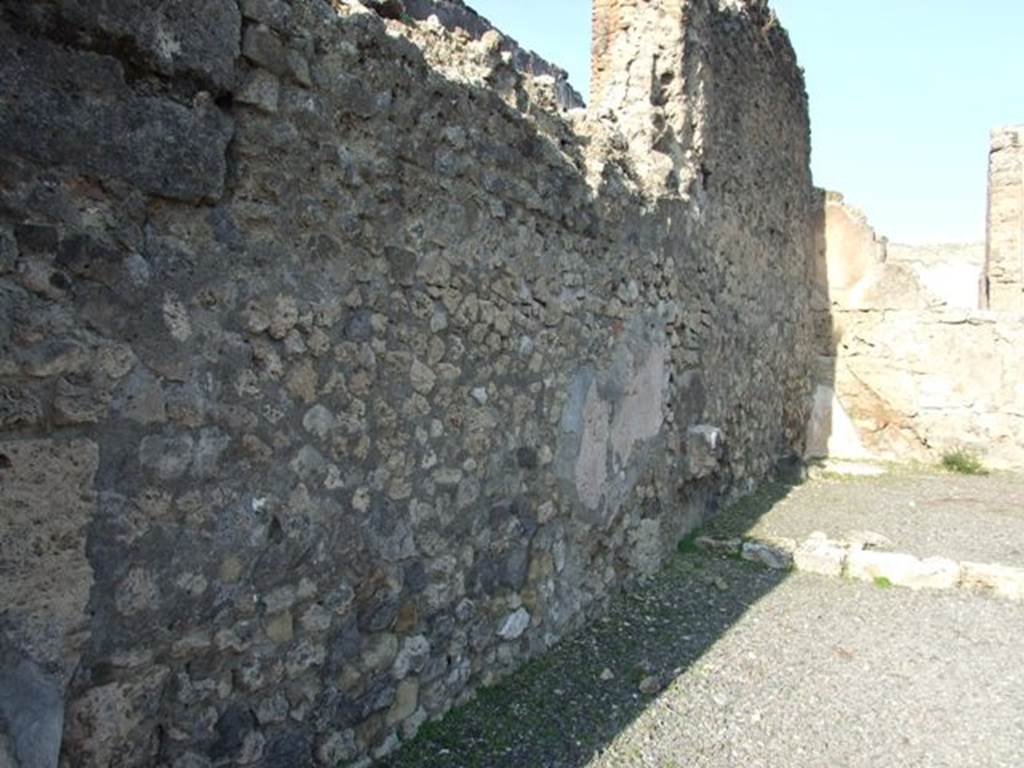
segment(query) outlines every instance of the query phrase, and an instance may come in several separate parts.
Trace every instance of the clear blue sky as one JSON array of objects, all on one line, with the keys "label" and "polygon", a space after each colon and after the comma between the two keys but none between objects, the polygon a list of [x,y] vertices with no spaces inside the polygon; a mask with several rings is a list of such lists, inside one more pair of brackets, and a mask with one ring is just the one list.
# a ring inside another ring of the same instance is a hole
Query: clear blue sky
[{"label": "clear blue sky", "polygon": [[[1024,123],[1024,0],[771,0],[783,24],[789,30],[801,64],[806,70],[812,117],[813,170],[817,185],[843,192],[850,202],[864,209],[879,232],[898,242],[980,241],[984,240],[988,131],[998,125]],[[590,0],[468,0],[469,4],[518,41],[566,69],[575,87],[586,95],[589,75]]]}]

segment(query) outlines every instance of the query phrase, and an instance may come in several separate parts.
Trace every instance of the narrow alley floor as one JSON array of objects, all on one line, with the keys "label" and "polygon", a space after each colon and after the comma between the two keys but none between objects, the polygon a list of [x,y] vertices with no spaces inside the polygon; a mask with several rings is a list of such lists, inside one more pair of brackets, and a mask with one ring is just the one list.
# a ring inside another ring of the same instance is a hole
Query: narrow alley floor
[{"label": "narrow alley floor", "polygon": [[[1020,768],[1024,757],[1024,604],[958,591],[918,591],[797,572],[771,570],[736,558],[720,557],[685,548],[655,580],[614,600],[606,614],[541,658],[437,723],[430,724],[386,765],[458,768],[609,768],[621,766],[747,768],[825,767]],[[778,535],[806,536],[812,529],[838,535],[871,519],[877,531],[912,553],[1018,564],[1023,539],[1011,533],[1024,523],[1019,500],[1024,480],[1007,474],[985,478],[900,473],[872,479],[825,478],[790,489],[771,488],[718,519],[718,532],[765,531]],[[960,533],[917,530],[938,521],[959,525]]]}]

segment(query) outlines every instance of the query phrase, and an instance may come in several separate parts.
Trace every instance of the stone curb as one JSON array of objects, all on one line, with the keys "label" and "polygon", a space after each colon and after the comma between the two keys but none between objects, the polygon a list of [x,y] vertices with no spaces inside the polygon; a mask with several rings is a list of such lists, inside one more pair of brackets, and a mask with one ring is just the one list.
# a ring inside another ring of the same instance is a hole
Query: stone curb
[{"label": "stone curb", "polygon": [[879,550],[873,547],[870,536],[858,536],[855,541],[831,540],[824,533],[815,532],[801,542],[786,538],[746,537],[718,538],[703,535],[695,539],[698,549],[716,554],[742,558],[776,570],[794,570],[835,577],[843,577],[872,582],[883,579],[892,585],[913,589],[958,589],[1024,603],[1024,568],[964,561],[960,562],[940,557],[920,558],[911,554]]}]

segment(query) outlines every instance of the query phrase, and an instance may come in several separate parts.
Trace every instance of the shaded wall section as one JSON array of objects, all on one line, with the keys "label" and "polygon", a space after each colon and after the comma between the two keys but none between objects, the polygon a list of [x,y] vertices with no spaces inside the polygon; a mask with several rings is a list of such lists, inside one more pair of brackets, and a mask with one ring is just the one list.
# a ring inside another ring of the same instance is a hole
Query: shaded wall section
[{"label": "shaded wall section", "polygon": [[[681,536],[803,449],[810,391],[810,280],[818,210],[809,175],[806,95],[788,40],[755,7],[729,2],[645,3],[672,34],[654,47],[668,52],[654,117],[650,100],[599,119],[561,113],[549,79],[525,74],[491,33],[475,39],[439,24],[385,20],[345,2],[167,2],[159,10],[128,0],[88,13],[72,0],[40,0],[2,8],[0,42],[0,501],[7,510],[2,557],[3,574],[0,675],[28,683],[1,688],[0,745],[14,765],[50,765],[59,748],[68,766],[347,765],[383,755],[472,691],[546,649],[596,611],[612,591],[656,569]],[[635,158],[652,154],[668,175],[649,176]],[[25,690],[47,729],[25,725]]]}]

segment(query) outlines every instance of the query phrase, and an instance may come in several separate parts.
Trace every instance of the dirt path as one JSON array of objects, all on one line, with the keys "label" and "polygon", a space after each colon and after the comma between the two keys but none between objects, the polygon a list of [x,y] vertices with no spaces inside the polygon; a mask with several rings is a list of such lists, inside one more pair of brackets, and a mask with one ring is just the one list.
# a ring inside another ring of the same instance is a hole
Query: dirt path
[{"label": "dirt path", "polygon": [[[957,592],[916,592],[800,573],[773,571],[739,560],[686,551],[648,586],[616,599],[605,616],[549,654],[438,723],[426,725],[418,738],[386,764],[398,768],[537,768],[690,767],[805,768],[809,766],[968,768],[1021,768],[1024,757],[1024,605]],[[795,489],[770,487],[716,524],[723,529],[764,524],[773,535],[806,535],[811,529],[839,534],[872,518],[878,530],[913,551],[995,560],[1012,558],[1024,539],[997,542],[998,555],[984,550],[984,525],[999,526],[1000,537],[1024,528],[1024,515],[1011,508],[1021,489],[1006,478],[899,477],[870,480],[815,481]],[[915,531],[938,521],[959,524],[960,536]],[[933,502],[944,498],[984,500],[944,506]],[[810,514],[816,505],[826,505],[819,517]]]},{"label": "dirt path", "polygon": [[891,549],[924,557],[939,556],[955,559],[1024,566],[1024,475],[1002,473],[989,476],[966,476],[934,472],[910,472],[904,470],[878,477],[829,477],[793,487],[768,485],[742,503],[720,515],[705,531],[713,534],[778,536],[802,539],[814,531],[821,531],[833,538],[844,538],[848,532],[868,530],[882,534],[892,542]]}]

